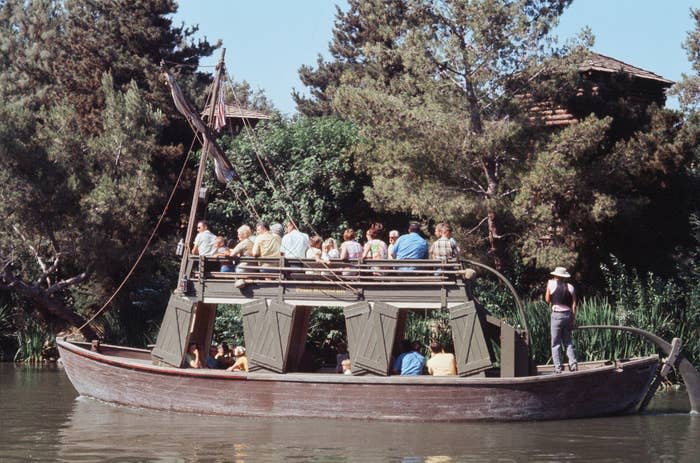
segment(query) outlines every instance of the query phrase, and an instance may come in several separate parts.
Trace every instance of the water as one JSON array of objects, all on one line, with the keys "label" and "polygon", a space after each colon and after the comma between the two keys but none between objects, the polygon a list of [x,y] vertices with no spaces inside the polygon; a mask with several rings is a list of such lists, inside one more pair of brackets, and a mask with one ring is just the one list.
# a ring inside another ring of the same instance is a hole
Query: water
[{"label": "water", "polygon": [[0,462],[40,461],[91,462],[194,461],[223,462],[293,461],[306,462],[368,462],[435,463],[483,461],[506,462],[649,462],[700,462],[700,417],[686,414],[689,408],[686,393],[671,391],[658,394],[649,412],[642,415],[561,421],[513,423],[413,424],[334,420],[251,419],[180,414],[119,407],[78,397],[62,369],[21,367],[0,363]]}]

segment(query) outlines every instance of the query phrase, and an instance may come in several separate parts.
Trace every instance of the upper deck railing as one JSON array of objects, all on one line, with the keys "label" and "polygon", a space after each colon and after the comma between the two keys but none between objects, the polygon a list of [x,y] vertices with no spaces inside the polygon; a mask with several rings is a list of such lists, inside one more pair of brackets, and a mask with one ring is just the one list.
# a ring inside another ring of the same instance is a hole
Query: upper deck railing
[{"label": "upper deck railing", "polygon": [[275,298],[299,305],[332,306],[344,306],[360,301],[383,302],[406,308],[443,308],[470,300],[468,279],[474,274],[462,261],[416,260],[367,260],[318,262],[312,259],[266,258],[242,258],[236,262],[236,272],[220,272],[220,267],[229,259],[194,256],[189,259],[185,274],[187,280],[181,283],[181,291],[198,300],[211,303],[242,303],[254,300]]}]

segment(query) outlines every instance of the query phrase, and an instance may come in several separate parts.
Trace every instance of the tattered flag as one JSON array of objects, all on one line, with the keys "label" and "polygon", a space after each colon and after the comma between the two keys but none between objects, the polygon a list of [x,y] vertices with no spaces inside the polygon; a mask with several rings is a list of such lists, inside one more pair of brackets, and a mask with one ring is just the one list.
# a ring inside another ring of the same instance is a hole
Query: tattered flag
[{"label": "tattered flag", "polygon": [[214,127],[216,131],[220,131],[226,124],[226,112],[223,92],[219,91],[218,100],[216,104],[215,112]]},{"label": "tattered flag", "polygon": [[223,183],[230,182],[238,177],[233,167],[226,157],[223,151],[216,142],[216,137],[214,133],[202,120],[186,99],[181,89],[172,75],[168,72],[164,72],[166,80],[170,88],[174,103],[179,112],[183,115],[194,128],[203,135],[208,146],[208,152],[214,161],[214,168],[217,179]]}]

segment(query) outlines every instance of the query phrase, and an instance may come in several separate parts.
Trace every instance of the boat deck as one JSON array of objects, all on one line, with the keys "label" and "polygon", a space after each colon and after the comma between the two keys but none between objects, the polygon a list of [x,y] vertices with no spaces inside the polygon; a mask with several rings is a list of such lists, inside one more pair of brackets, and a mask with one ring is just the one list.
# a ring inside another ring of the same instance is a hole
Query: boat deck
[{"label": "boat deck", "polygon": [[[242,372],[229,372],[224,370],[204,368],[200,369],[178,368],[153,365],[149,350],[106,345],[100,345],[100,352],[90,351],[90,343],[72,342],[68,343],[64,341],[65,347],[79,349],[97,360],[108,364],[166,374],[171,373],[210,378],[287,381],[320,382],[374,383],[378,382],[403,383],[438,383],[449,384],[470,382],[479,383],[486,381],[496,383],[513,383],[513,378],[500,378],[496,369],[481,376],[461,377],[436,377],[427,375],[415,376],[407,376],[393,375],[384,377],[372,376],[359,376],[345,375],[329,372],[291,372],[282,374],[259,371],[246,373]],[[579,371],[562,374],[567,375],[578,375],[606,370],[614,370],[624,368],[626,364],[653,361],[658,362],[658,356],[653,356],[618,361],[591,361],[579,363]],[[539,365],[536,375],[518,378],[518,381],[561,376],[554,374],[552,365]]]},{"label": "boat deck", "polygon": [[203,302],[215,304],[221,303],[240,304],[262,299],[277,298],[294,305],[307,306],[335,306],[344,307],[360,301],[387,303],[400,308],[423,309],[438,309],[460,304],[468,299],[469,285],[464,282],[474,274],[473,270],[468,269],[464,262],[432,260],[396,260],[346,261],[334,260],[323,264],[310,259],[262,258],[242,258],[237,263],[237,272],[219,272],[220,267],[227,259],[190,256],[185,269],[185,280],[179,289],[182,294]]}]

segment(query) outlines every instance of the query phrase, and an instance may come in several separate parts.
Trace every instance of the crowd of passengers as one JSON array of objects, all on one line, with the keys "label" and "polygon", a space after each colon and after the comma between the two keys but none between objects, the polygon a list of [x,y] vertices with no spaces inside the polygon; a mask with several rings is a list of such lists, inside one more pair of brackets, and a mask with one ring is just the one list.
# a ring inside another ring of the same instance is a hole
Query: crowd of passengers
[{"label": "crowd of passengers", "polygon": [[452,236],[452,229],[448,223],[440,223],[435,226],[435,240],[430,244],[420,234],[420,224],[410,223],[407,232],[401,236],[397,230],[391,230],[388,234],[388,243],[384,241],[384,226],[380,223],[373,223],[366,232],[364,243],[359,242],[354,229],[346,229],[343,234],[343,240],[338,247],[335,238],[324,239],[318,235],[311,236],[298,230],[296,224],[290,220],[284,225],[277,223],[270,225],[263,221],[257,222],[255,236],[250,226],[243,225],[237,229],[238,241],[228,241],[222,236],[217,236],[209,230],[207,221],[198,221],[197,232],[191,252],[194,255],[224,258],[220,271],[225,272],[245,272],[245,264],[235,265],[240,257],[280,257],[313,259],[317,262],[329,262],[335,259],[344,260],[401,259],[424,259],[449,260],[458,258],[461,252],[458,244]]},{"label": "crowd of passengers", "polygon": [[[430,356],[427,361],[422,351],[423,347],[420,341],[413,341],[403,340],[397,356],[392,361],[391,373],[406,376],[415,376],[426,374],[437,376],[455,376],[457,373],[455,355],[445,351],[442,345],[435,340],[429,346]],[[197,344],[192,342],[188,348],[184,363],[186,367],[199,369],[204,368],[248,372],[249,368],[246,352],[244,346],[238,346],[231,350],[225,341],[217,346],[212,346],[208,354],[203,357]],[[347,375],[352,375],[352,364],[345,344],[341,343],[336,348],[336,363],[335,372]]]},{"label": "crowd of passengers", "polygon": [[249,372],[248,360],[245,347],[241,346],[237,346],[233,349],[229,348],[228,343],[223,342],[217,346],[211,346],[208,354],[204,356],[197,343],[190,343],[183,363],[185,367],[194,368],[224,369],[227,371],[238,371]]},{"label": "crowd of passengers", "polygon": [[[217,236],[210,231],[207,222],[202,220],[197,223],[197,233],[191,253],[195,255],[224,258],[220,272],[244,272],[246,263],[236,264],[239,257],[281,257],[313,259],[318,262],[329,262],[333,260],[355,260],[390,259],[403,260],[424,259],[449,260],[458,258],[461,252],[458,244],[453,237],[450,224],[440,223],[435,226],[435,240],[430,244],[420,234],[420,225],[416,223],[409,224],[407,234],[401,235],[396,229],[388,232],[388,243],[383,240],[384,226],[380,223],[373,223],[366,232],[364,244],[358,242],[355,230],[349,229],[344,230],[342,243],[338,247],[334,238],[324,239],[317,235],[310,236],[298,230],[296,224],[290,220],[284,226],[278,222],[269,226],[264,220],[257,223],[255,236],[250,226],[243,225],[237,229],[238,241],[227,241],[223,236]],[[440,342],[433,342],[430,346],[430,358],[426,361],[420,341],[403,341],[400,352],[392,363],[392,373],[407,376],[427,373],[436,376],[456,375],[455,355],[445,352]],[[231,371],[248,371],[248,363],[244,347],[240,346],[231,351],[225,343],[212,347],[208,355],[203,356],[195,343],[189,346],[184,364],[191,368],[216,368]],[[351,361],[345,348],[338,346],[336,373],[352,374]]]}]

